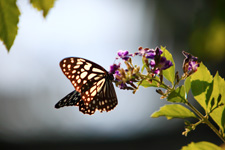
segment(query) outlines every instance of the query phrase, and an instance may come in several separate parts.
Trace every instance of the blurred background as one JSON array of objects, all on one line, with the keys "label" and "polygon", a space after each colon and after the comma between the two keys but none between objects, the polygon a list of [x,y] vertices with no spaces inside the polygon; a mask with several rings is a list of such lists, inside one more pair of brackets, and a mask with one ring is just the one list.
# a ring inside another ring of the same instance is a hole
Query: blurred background
[{"label": "blurred background", "polygon": [[[63,74],[58,63],[65,57],[73,56],[86,58],[100,64],[107,70],[114,61],[118,50],[128,50],[132,53],[138,50],[138,46],[153,48],[157,46],[165,46],[173,55],[176,65],[176,69],[181,73],[182,62],[185,57],[180,53],[184,50],[198,56],[210,70],[213,76],[218,69],[220,75],[224,78],[225,50],[225,0],[202,0],[194,1],[176,0],[172,1],[166,0],[106,0],[57,0],[45,20],[42,14],[32,7],[28,1],[18,0],[17,4],[21,13],[20,17],[18,34],[9,54],[1,41],[0,49],[0,149],[7,149],[120,149],[124,148],[135,149],[178,149],[191,142],[206,141],[213,142],[219,146],[222,142],[208,127],[202,125],[185,137],[181,134],[184,130],[184,122],[178,119],[168,120],[164,117],[155,119],[149,118],[151,114],[165,104],[165,100],[161,100],[154,88],[141,88],[134,96],[131,91],[116,90],[119,105],[112,111],[101,113],[97,112],[91,116],[82,114],[77,107],[67,107],[59,109],[54,108],[55,103],[74,89],[71,83]],[[141,65],[141,59],[135,59],[134,63]]]}]

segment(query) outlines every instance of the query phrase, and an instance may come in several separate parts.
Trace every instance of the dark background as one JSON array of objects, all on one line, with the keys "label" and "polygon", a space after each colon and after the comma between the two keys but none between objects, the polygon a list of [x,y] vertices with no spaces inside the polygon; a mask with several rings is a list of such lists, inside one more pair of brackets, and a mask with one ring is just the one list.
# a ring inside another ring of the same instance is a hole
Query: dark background
[{"label": "dark background", "polygon": [[[194,1],[176,0],[172,1],[166,0],[110,0],[106,1],[100,0],[86,0],[82,1],[76,0],[58,0],[46,19],[42,18],[41,13],[36,11],[27,1],[18,0],[18,5],[21,12],[18,35],[9,54],[3,46],[3,43],[0,47],[0,149],[122,149],[126,148],[133,149],[178,149],[191,142],[208,141],[219,145],[223,142],[205,125],[200,125],[186,137],[181,134],[184,130],[184,122],[179,119],[167,120],[163,117],[155,119],[148,117],[155,111],[165,104],[165,100],[161,100],[153,88],[146,89],[142,88],[134,95],[129,91],[123,91],[116,88],[119,104],[114,110],[108,113],[97,113],[91,116],[80,113],[76,107],[63,108],[58,110],[54,109],[55,103],[74,89],[71,84],[62,73],[58,65],[59,61],[65,57],[72,56],[84,57],[97,63],[108,69],[115,59],[117,50],[128,50],[132,53],[136,51],[139,46],[154,48],[158,46],[165,46],[173,55],[176,65],[176,70],[181,71],[182,62],[184,58],[181,53],[184,50],[198,56],[210,70],[213,76],[218,69],[220,75],[224,78],[225,36],[225,0],[204,0]],[[194,102],[190,94],[191,102],[202,111],[200,106]],[[134,63],[141,65],[141,59],[135,59]]]}]

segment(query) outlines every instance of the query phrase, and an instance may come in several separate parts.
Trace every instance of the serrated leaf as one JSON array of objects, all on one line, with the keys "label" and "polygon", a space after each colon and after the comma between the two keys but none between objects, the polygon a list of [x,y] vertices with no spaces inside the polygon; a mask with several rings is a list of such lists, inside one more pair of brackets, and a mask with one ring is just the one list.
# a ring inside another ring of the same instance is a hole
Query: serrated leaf
[{"label": "serrated leaf", "polygon": [[181,150],[222,150],[220,147],[212,143],[204,141],[196,143],[193,142],[187,145],[188,146],[183,146]]},{"label": "serrated leaf", "polygon": [[11,46],[12,46],[14,41],[17,34],[18,26],[17,28],[18,21],[19,23],[19,18],[20,12],[16,4],[16,0],[0,0],[0,40],[2,40],[8,51],[10,50]]},{"label": "serrated leaf", "polygon": [[185,89],[183,85],[177,88],[173,91],[171,92],[167,98],[167,101],[171,102],[184,103],[185,101]]},{"label": "serrated leaf", "polygon": [[175,64],[173,58],[171,54],[167,49],[166,51],[166,48],[161,46],[161,49],[163,52],[162,56],[166,57],[166,59],[171,61],[173,64],[174,65],[169,68],[165,70],[163,70],[163,74],[165,78],[173,84],[175,79]]},{"label": "serrated leaf", "polygon": [[212,91],[213,84],[212,83],[213,79],[209,71],[204,65],[205,64],[201,63],[199,68],[198,69],[195,73],[191,75],[191,89],[194,97],[202,107],[206,110],[207,110],[207,105],[211,95]]},{"label": "serrated leaf", "polygon": [[[209,111],[214,108],[221,104],[225,104],[225,83],[224,79],[219,76],[218,71],[214,77],[213,84],[213,90],[210,99],[208,103],[208,111]],[[225,105],[221,106],[220,106],[214,110],[213,111],[210,115],[212,118],[217,124],[223,132],[224,134],[225,128],[224,130],[225,123],[225,119],[224,115],[225,111]]]},{"label": "serrated leaf", "polygon": [[33,6],[33,7],[38,9],[39,11],[43,11],[43,17],[46,17],[49,11],[54,5],[55,0],[30,0],[30,2]]},{"label": "serrated leaf", "polygon": [[192,117],[196,118],[196,115],[188,109],[185,107],[179,104],[171,104],[169,105],[164,105],[164,106],[160,108],[161,109],[157,111],[152,114],[151,117],[156,118],[161,116],[165,116],[169,121],[169,119],[178,118],[188,118]]}]

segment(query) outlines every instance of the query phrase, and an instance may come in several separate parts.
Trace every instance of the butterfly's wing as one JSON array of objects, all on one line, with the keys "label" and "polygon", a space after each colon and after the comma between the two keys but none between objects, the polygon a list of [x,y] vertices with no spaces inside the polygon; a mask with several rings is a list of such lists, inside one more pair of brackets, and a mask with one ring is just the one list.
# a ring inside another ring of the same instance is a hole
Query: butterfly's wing
[{"label": "butterfly's wing", "polygon": [[108,111],[107,112],[113,109],[117,104],[118,103],[117,98],[114,87],[111,81],[107,79],[102,88],[96,95],[91,102],[87,105],[81,102],[79,105],[79,110],[85,114],[94,114],[96,110],[99,110],[100,112],[104,111]]},{"label": "butterfly's wing", "polygon": [[[81,95],[81,97],[83,101],[79,105],[80,109],[83,113],[92,114],[94,113],[96,109],[100,110],[101,111],[108,111],[114,108],[117,104],[117,99],[114,88],[111,81],[110,76],[106,70],[102,67],[95,63],[86,59],[74,57],[69,57],[71,58],[67,58],[63,59],[60,63],[60,66],[63,72],[66,76],[71,82],[75,88]],[[106,101],[107,105],[106,105],[104,101]]]},{"label": "butterfly's wing", "polygon": [[81,58],[73,57],[69,57],[71,58],[67,58],[63,59],[60,63],[60,66],[63,72],[73,85],[76,91],[77,91],[82,94],[81,95],[81,96],[85,103],[85,105],[89,105],[88,104],[93,98],[101,88],[104,84],[106,75],[107,75],[107,71],[102,67],[95,63],[85,59]]},{"label": "butterfly's wing", "polygon": [[57,103],[56,102],[55,108],[60,108],[66,106],[78,106],[79,104],[82,100],[79,92],[78,92],[74,90],[75,91],[73,91],[64,97]]}]

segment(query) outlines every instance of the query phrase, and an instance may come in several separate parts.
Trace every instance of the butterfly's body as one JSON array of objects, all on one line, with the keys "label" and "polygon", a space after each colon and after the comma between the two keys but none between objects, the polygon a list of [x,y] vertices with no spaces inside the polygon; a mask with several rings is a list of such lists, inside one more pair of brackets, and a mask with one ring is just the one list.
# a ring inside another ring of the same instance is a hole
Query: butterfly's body
[{"label": "butterfly's body", "polygon": [[108,73],[104,68],[97,64],[93,62],[86,59],[74,57],[64,58],[60,63],[60,66],[63,72],[66,76],[71,82],[75,88],[75,91],[70,93],[56,104],[58,109],[59,108],[65,106],[70,106],[74,104],[74,105],[79,106],[79,110],[85,114],[92,114],[97,110],[101,111],[99,112],[105,111],[109,111],[113,109],[117,104],[117,97],[112,83],[113,77],[113,75]]}]

